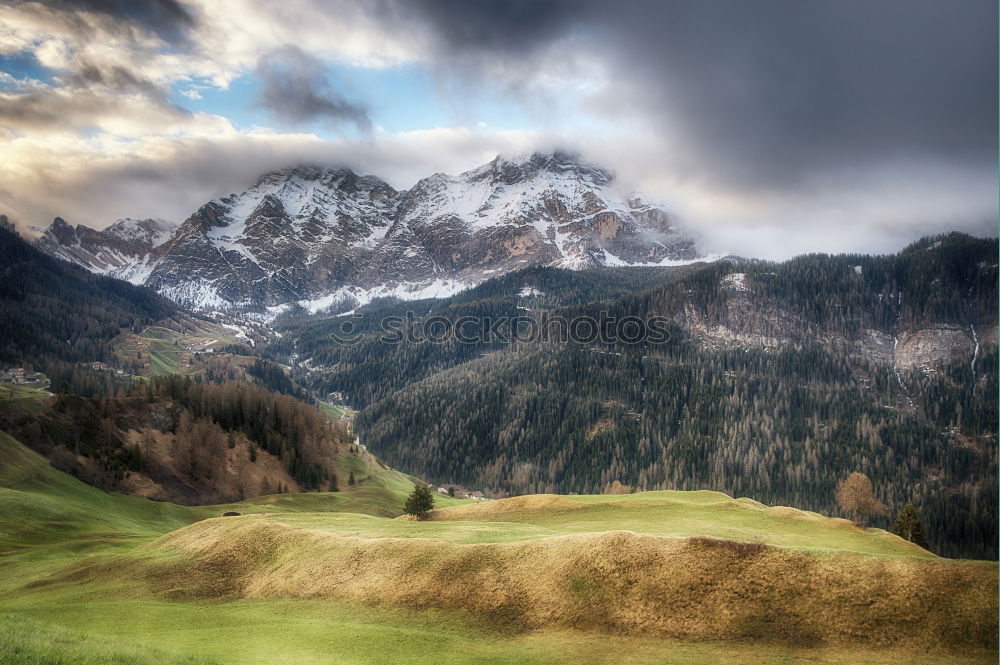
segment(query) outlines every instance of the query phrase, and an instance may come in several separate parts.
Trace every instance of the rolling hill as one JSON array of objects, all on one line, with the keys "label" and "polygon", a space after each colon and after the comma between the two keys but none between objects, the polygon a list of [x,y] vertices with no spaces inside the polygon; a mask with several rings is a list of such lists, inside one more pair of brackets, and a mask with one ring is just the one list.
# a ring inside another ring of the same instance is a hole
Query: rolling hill
[{"label": "rolling hill", "polygon": [[987,663],[996,656],[996,569],[988,563],[944,560],[887,533],[788,508],[774,508],[713,492],[659,492],[617,496],[529,496],[479,504],[445,499],[427,522],[393,519],[405,495],[405,480],[329,494],[282,495],[222,506],[185,507],[101,492],[57,471],[9,436],[0,435],[4,465],[0,477],[2,551],[0,555],[0,663],[22,653],[75,665],[99,662],[146,663],[136,646],[148,647],[167,663],[389,663],[405,654],[412,662],[637,663],[672,662],[766,663],[803,656],[833,663],[909,663],[917,652],[923,662]]}]

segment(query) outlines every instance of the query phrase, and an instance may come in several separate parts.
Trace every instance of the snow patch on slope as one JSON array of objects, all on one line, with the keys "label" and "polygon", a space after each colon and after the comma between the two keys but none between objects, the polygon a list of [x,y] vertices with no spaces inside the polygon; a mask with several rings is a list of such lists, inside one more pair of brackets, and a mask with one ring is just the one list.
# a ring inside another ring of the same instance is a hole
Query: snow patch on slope
[{"label": "snow patch on slope", "polygon": [[[406,301],[449,297],[473,286],[457,280],[441,278],[428,282],[406,282],[394,285],[387,285],[366,289],[355,286],[346,286],[321,297],[305,300],[300,300],[294,303],[312,314],[325,311],[337,306],[348,304],[355,308],[363,306],[379,298],[396,298]],[[289,309],[289,304],[267,308],[272,317],[280,314]]]}]

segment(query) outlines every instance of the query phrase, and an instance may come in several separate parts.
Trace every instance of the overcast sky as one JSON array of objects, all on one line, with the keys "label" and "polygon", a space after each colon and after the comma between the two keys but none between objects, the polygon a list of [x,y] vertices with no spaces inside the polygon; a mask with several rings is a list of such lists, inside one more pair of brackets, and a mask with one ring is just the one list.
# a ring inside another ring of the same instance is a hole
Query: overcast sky
[{"label": "overcast sky", "polygon": [[614,2],[591,0],[476,2],[472,0],[146,0],[51,0],[31,2],[0,0],[0,209],[22,228],[47,225],[55,215],[99,229],[126,216],[182,220],[210,199],[245,188],[266,171],[301,163],[327,163],[375,174],[401,189],[436,171],[458,173],[505,153],[563,148],[615,170],[621,183],[661,201],[704,237],[704,249],[777,259],[808,251],[892,252],[920,235],[954,229],[995,236],[997,225],[997,8],[994,0],[681,0]]}]

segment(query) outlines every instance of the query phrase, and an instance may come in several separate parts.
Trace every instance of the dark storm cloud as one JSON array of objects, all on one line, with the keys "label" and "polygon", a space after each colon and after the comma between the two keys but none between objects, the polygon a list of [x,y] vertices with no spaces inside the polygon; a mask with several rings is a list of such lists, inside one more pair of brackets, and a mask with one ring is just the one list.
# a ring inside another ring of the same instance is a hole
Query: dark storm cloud
[{"label": "dark storm cloud", "polygon": [[88,52],[89,46],[107,41],[127,44],[135,51],[132,62],[141,70],[143,57],[153,57],[148,48],[148,34],[155,34],[174,45],[173,51],[180,52],[193,47],[186,36],[196,23],[191,14],[175,0],[44,0],[38,3],[12,2],[27,13],[42,17],[60,34],[72,35],[62,46],[73,54],[65,58],[65,65],[50,71],[52,79],[44,83],[26,80],[7,86],[0,96],[0,118],[20,129],[55,127],[89,127],[117,113],[122,104],[119,95],[143,98],[145,103],[173,117],[191,116],[190,112],[170,102],[168,89],[122,64],[101,61],[103,55],[99,47],[96,52]]},{"label": "dark storm cloud", "polygon": [[452,48],[473,50],[504,51],[522,55],[525,49],[533,49],[543,45],[545,41],[591,13],[592,6],[588,1],[564,0],[511,0],[471,2],[467,0],[401,0],[400,11],[402,15],[429,20]]},{"label": "dark storm cloud", "polygon": [[186,8],[175,0],[44,0],[42,4],[54,9],[69,13],[84,12],[100,14],[112,21],[136,25],[153,32],[168,42],[179,42],[185,39],[187,31],[195,25],[195,19]]},{"label": "dark storm cloud", "polygon": [[327,69],[321,61],[293,46],[288,46],[260,58],[255,72],[262,85],[257,101],[260,106],[268,110],[278,119],[294,124],[322,121],[334,124],[349,122],[355,124],[361,131],[368,131],[372,126],[365,108],[341,95],[329,82]]},{"label": "dark storm cloud", "polygon": [[[710,177],[748,186],[788,185],[832,171],[894,160],[930,159],[985,168],[995,168],[997,101],[997,6],[991,0],[938,1],[840,0],[823,2],[799,0],[716,0],[614,3],[591,0],[522,3],[400,0],[398,12],[431,27],[458,72],[472,63],[505,63],[505,72],[530,78],[540,65],[524,55],[541,52],[548,60],[574,57],[564,46],[571,44],[610,63],[615,81],[606,112],[638,108],[660,128],[682,164]],[[573,37],[555,50],[544,51],[562,37]]]},{"label": "dark storm cloud", "polygon": [[160,104],[169,105],[167,91],[149,80],[123,67],[117,65],[104,67],[82,60],[78,65],[76,71],[63,79],[65,84],[74,88],[104,87],[110,90],[122,92],[128,92],[141,94]]}]

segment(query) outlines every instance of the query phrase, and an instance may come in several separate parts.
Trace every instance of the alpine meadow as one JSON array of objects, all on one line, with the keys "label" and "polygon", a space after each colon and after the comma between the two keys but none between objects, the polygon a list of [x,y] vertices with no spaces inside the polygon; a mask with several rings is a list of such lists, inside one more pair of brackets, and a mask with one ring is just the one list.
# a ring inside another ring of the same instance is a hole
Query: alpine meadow
[{"label": "alpine meadow", "polygon": [[996,3],[739,0],[604,2],[593,0],[297,0],[291,3],[194,0],[0,0],[0,665],[501,665],[987,664],[1000,658],[998,429],[998,16]]}]

